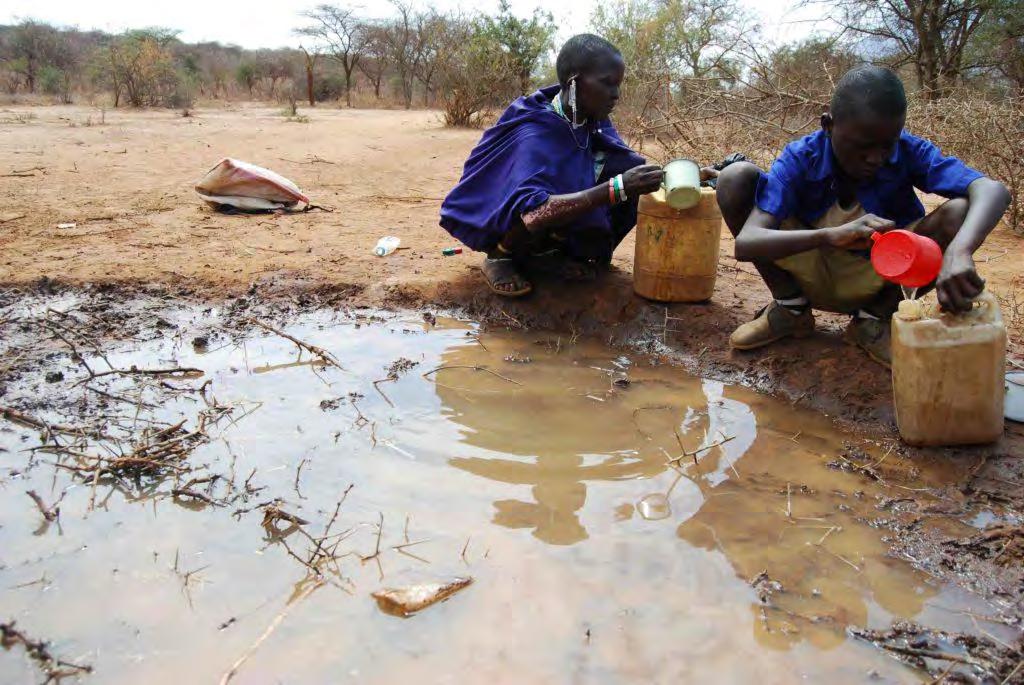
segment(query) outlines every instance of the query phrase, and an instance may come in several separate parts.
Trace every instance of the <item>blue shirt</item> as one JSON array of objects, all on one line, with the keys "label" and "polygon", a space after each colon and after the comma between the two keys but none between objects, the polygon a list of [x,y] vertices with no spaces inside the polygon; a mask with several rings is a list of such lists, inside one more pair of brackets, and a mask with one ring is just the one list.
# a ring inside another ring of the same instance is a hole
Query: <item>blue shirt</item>
[{"label": "blue shirt", "polygon": [[[903,131],[892,155],[873,179],[859,185],[856,190],[856,196],[866,212],[891,220],[902,228],[926,215],[924,208],[913,188],[950,198],[966,196],[968,185],[984,175],[955,158],[943,156],[939,148],[930,142]],[[762,210],[780,219],[794,217],[809,225],[822,216],[837,200],[837,177],[838,167],[829,138],[822,129],[788,144],[767,173],[761,173],[756,192],[756,204]]]}]

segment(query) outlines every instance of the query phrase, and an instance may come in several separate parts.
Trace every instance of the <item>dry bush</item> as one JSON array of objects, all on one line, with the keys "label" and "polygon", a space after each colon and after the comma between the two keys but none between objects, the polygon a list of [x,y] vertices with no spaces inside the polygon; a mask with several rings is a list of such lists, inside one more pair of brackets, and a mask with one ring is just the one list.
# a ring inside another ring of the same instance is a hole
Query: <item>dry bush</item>
[{"label": "dry bush", "polygon": [[763,168],[767,168],[785,145],[792,140],[815,129],[826,106],[823,99],[813,94],[762,85],[733,89],[721,89],[716,82],[687,81],[682,92],[669,107],[651,101],[643,115],[628,121],[625,127],[627,133],[641,148],[652,144],[666,158],[689,157],[703,163],[716,161],[733,152],[741,152]]},{"label": "dry bush", "polygon": [[437,76],[438,94],[446,125],[458,127],[480,127],[486,122],[491,111],[504,106],[518,94],[519,84],[518,69],[513,59],[495,42],[481,35],[469,35],[466,40],[458,41],[442,62]]},{"label": "dry bush", "polygon": [[1013,197],[1006,219],[1012,230],[1019,235],[1024,233],[1024,114],[1024,97],[1006,97],[993,102],[975,94],[965,92],[939,100],[912,102],[908,116],[908,130],[939,145],[945,154],[957,156],[975,168],[1005,184]]},{"label": "dry bush", "polygon": [[1009,286],[1004,290],[1005,294],[995,293],[1000,303],[1001,311],[1008,334],[1008,350],[1010,357],[1019,359],[1024,358],[1024,289],[1019,278],[1011,282]]},{"label": "dry bush", "polygon": [[677,80],[674,88],[652,88],[649,83],[631,84],[631,90],[647,95],[640,107],[634,107],[632,117],[627,116],[625,130],[641,144],[653,142],[667,157],[684,156],[703,162],[715,161],[733,152],[742,152],[765,169],[789,141],[814,130],[827,106],[836,79],[856,62],[856,57],[831,42],[813,39],[765,54],[752,42],[737,43],[733,49],[734,59],[721,61],[714,77]]}]

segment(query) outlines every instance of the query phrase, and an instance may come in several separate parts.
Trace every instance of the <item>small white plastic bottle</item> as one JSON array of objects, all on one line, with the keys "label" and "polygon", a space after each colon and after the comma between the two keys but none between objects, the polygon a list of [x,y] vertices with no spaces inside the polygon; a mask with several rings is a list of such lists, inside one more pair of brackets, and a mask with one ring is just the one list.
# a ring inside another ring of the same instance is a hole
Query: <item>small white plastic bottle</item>
[{"label": "small white plastic bottle", "polygon": [[385,236],[379,240],[374,249],[374,253],[379,257],[383,257],[389,255],[397,250],[401,242],[400,238],[393,236]]}]

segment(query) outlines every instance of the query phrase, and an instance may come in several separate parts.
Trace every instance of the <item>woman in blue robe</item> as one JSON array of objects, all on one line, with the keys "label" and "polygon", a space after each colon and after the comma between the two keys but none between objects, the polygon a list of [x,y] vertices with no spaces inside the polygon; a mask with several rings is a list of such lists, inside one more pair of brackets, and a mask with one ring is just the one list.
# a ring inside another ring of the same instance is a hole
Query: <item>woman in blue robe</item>
[{"label": "woman in blue robe", "polygon": [[440,225],[467,247],[488,254],[481,268],[492,291],[511,298],[529,293],[533,286],[523,274],[524,267],[554,271],[568,279],[588,279],[610,261],[613,250],[636,224],[638,196],[658,190],[664,175],[660,166],[650,165],[623,142],[608,117],[618,101],[625,68],[621,54],[611,43],[593,34],[573,36],[562,48],[555,63],[559,83],[513,101],[495,125],[486,131],[468,159],[461,179],[442,204]]}]

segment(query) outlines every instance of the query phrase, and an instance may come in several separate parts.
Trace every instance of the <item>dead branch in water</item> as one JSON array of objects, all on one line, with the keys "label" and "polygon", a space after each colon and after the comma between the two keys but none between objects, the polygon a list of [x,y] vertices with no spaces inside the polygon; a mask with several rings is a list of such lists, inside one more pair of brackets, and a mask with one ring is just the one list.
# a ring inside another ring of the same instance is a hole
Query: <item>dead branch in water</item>
[{"label": "dead branch in water", "polygon": [[330,532],[337,519],[342,505],[347,498],[347,496],[354,486],[354,484],[350,484],[343,492],[341,497],[337,503],[333,515],[326,525],[322,534],[315,542],[315,546],[310,556],[310,562],[316,562],[321,555],[325,553],[323,547],[324,542],[330,537]]},{"label": "dead branch in water", "polygon": [[171,491],[172,496],[176,498],[189,498],[200,501],[212,506],[217,507],[225,506],[224,502],[219,502],[213,499],[209,496],[203,493],[197,492],[187,488],[176,488]]},{"label": "dead branch in water", "polygon": [[11,408],[0,407],[0,417],[16,423],[40,429],[49,433],[59,433],[81,437],[82,436],[105,440],[113,440],[110,436],[98,431],[57,424],[50,424]]},{"label": "dead branch in water", "polygon": [[260,636],[232,665],[220,681],[220,685],[227,685],[246,661],[253,655],[266,639],[274,632],[291,610],[323,585],[325,581],[317,580],[298,594],[279,612]]},{"label": "dead branch in water", "polygon": [[41,640],[32,640],[16,628],[16,623],[12,621],[8,623],[0,623],[0,643],[5,649],[17,644],[23,645],[30,658],[34,661],[47,677],[45,683],[58,682],[62,679],[78,675],[91,673],[93,669],[91,665],[76,664],[55,658],[50,652],[48,642]]},{"label": "dead branch in water", "polygon": [[375,550],[373,554],[367,556],[361,557],[361,561],[365,562],[378,557],[380,553],[380,546],[383,529],[383,522],[384,518],[382,512],[379,512],[379,519]]},{"label": "dead branch in water", "polygon": [[79,351],[76,345],[62,334],[62,332],[51,327],[48,327],[52,335],[60,340],[68,346],[71,350],[72,356],[72,360],[76,361],[81,364],[89,375],[90,379],[94,377],[95,373],[85,360],[84,356]]},{"label": "dead branch in water", "polygon": [[281,509],[275,504],[271,504],[265,507],[262,525],[266,527],[272,526],[279,521],[286,521],[296,526],[308,525],[309,521]]},{"label": "dead branch in water", "polygon": [[379,385],[385,382],[394,382],[398,381],[402,373],[418,365],[419,362],[414,362],[408,359],[400,358],[387,367],[387,374],[385,378],[373,381],[374,388],[391,407],[395,406],[388,396],[382,391]]},{"label": "dead branch in water", "polygon": [[51,507],[46,506],[41,498],[34,490],[30,490],[25,493],[33,500],[43,517],[48,522],[52,522],[58,519],[60,515],[60,510],[59,506],[65,495],[66,491],[60,497]]},{"label": "dead branch in water", "polygon": [[112,375],[133,375],[156,376],[173,376],[179,378],[192,378],[201,376],[205,373],[202,369],[187,367],[183,367],[163,369],[139,369],[134,366],[126,370],[124,369],[116,369],[95,374],[90,378],[97,378]]},{"label": "dead branch in water", "polygon": [[693,458],[694,465],[697,465],[697,455],[701,453],[723,445],[735,439],[735,436],[731,436],[714,443],[700,447],[691,452],[686,450],[683,446],[681,437],[677,431],[674,431],[677,440],[683,452],[681,456],[670,459],[667,465],[679,465],[684,458]]},{"label": "dead branch in water", "polygon": [[427,378],[431,375],[443,370],[452,369],[471,369],[477,371],[482,371],[490,374],[500,379],[518,386],[522,386],[524,384],[495,372],[485,367],[472,365],[444,365],[422,374],[422,377]]},{"label": "dead branch in water", "polygon": [[380,389],[379,384],[386,382],[394,382],[398,380],[397,376],[393,378],[389,377],[373,381],[372,384],[376,390],[387,403],[390,407],[395,407],[394,403],[390,400],[388,396]]},{"label": "dead branch in water", "polygon": [[254,325],[264,329],[290,341],[302,350],[306,351],[321,359],[327,364],[343,370],[343,368],[340,363],[331,353],[324,349],[298,339],[274,327],[252,318],[246,320]]}]

